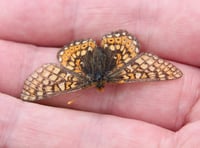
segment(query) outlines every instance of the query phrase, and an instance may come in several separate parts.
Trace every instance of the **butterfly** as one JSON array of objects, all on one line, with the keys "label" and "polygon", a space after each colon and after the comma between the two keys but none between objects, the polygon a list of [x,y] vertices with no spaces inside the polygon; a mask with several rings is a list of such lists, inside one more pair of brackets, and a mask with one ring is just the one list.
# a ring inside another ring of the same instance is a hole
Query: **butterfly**
[{"label": "butterfly", "polygon": [[99,47],[95,41],[91,39],[75,41],[65,46],[57,53],[57,57],[60,64],[51,63],[42,65],[25,80],[23,88],[21,95],[21,99],[28,101],[33,101],[51,97],[57,95],[61,93],[67,93],[82,89],[88,87],[92,86],[102,90],[106,83],[125,83],[143,81],[152,81],[171,80],[179,78],[183,75],[181,71],[176,67],[172,64],[162,59],[157,56],[150,53],[140,52],[140,48],[139,43],[136,38],[126,31],[124,30],[119,30],[107,34],[102,37],[101,42]]}]

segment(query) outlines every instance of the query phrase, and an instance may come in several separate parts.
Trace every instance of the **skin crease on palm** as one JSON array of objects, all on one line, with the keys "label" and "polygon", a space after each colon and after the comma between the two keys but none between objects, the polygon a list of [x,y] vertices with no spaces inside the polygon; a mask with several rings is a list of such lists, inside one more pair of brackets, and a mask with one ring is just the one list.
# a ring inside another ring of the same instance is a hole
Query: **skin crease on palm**
[{"label": "skin crease on palm", "polygon": [[[0,0],[0,6],[1,10],[0,17],[0,92],[0,147],[13,147],[17,148],[26,147],[85,147],[89,148],[100,147],[108,148],[117,147],[131,148],[156,147],[198,147],[200,144],[200,68],[200,11],[199,7],[200,3],[198,0],[180,0],[176,1],[168,0],[158,1],[154,0],[152,1],[138,0],[134,1],[126,0],[122,2],[118,0],[114,2],[103,0],[92,1],[92,0],[75,1],[71,0],[47,1],[25,1],[25,0],[9,2],[4,0]],[[184,76],[180,79],[170,81],[154,82],[132,83],[119,85],[115,84],[107,84],[103,92],[100,92],[94,88],[90,88],[40,101],[33,103],[25,102],[19,99],[20,94],[25,78],[38,67],[45,63],[57,63],[56,54],[63,45],[77,39],[84,39],[90,37],[96,40],[100,39],[102,35],[118,29],[125,29],[137,37],[141,45],[141,51],[150,52],[170,61],[176,65],[183,72]],[[72,99],[72,104],[66,103]]]}]

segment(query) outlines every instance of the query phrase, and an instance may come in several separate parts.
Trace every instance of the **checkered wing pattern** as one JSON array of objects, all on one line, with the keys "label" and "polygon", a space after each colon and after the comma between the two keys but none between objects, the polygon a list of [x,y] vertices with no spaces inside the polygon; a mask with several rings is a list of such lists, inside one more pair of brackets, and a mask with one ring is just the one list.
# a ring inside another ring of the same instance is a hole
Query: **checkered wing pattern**
[{"label": "checkered wing pattern", "polygon": [[120,31],[116,31],[109,34],[104,35],[101,42],[101,47],[105,49],[106,50],[111,50],[114,54],[115,55],[114,57],[116,60],[116,65],[115,69],[119,69],[119,68],[124,66],[125,65],[138,55],[139,51],[139,44],[136,38],[128,33],[129,32],[122,30],[118,30]]},{"label": "checkered wing pattern", "polygon": [[63,49],[62,49],[58,52],[57,57],[62,66],[66,68],[66,69],[74,72],[75,73],[79,74],[83,76],[85,75],[82,70],[81,67],[82,57],[84,57],[87,53],[88,51],[92,51],[97,47],[96,43],[92,39],[88,39],[88,40],[75,41],[68,45],[63,47]]},{"label": "checkered wing pattern", "polygon": [[53,96],[59,94],[63,92],[69,92],[80,89],[81,88],[83,84],[80,84],[81,80],[77,77],[67,72],[62,70],[60,67],[55,64],[46,64],[39,68],[32,74],[26,79],[21,95],[21,99],[28,101],[33,101],[42,99],[48,97]]},{"label": "checkered wing pattern", "polygon": [[136,81],[154,81],[167,80],[171,80],[179,78],[182,76],[182,72],[172,64],[162,59],[157,56],[153,55],[149,53],[142,53],[136,57],[129,62],[130,63],[120,69],[118,69],[118,71],[114,73],[111,72],[109,77],[111,78],[113,82],[124,83]]},{"label": "checkered wing pattern", "polygon": [[29,101],[33,101],[38,100],[52,96],[57,95],[64,92],[69,92],[84,88],[91,86],[95,86],[100,89],[104,87],[104,83],[114,82],[115,83],[123,83],[139,81],[153,81],[170,80],[179,78],[183,75],[181,71],[176,67],[172,64],[156,56],[149,53],[139,53],[139,44],[135,37],[129,34],[127,31],[120,30],[104,35],[101,41],[100,47],[97,46],[95,42],[91,39],[78,41],[75,41],[70,44],[65,46],[58,52],[57,57],[61,65],[59,66],[55,64],[46,64],[42,66],[34,72],[26,79],[21,95],[21,99]]}]

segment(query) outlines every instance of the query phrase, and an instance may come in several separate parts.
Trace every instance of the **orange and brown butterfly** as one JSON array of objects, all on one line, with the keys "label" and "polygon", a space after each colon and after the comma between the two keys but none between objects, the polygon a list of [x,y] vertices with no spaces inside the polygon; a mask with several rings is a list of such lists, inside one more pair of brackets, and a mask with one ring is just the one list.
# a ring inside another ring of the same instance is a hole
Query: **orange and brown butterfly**
[{"label": "orange and brown butterfly", "polygon": [[136,38],[127,32],[128,31],[120,30],[104,35],[102,39],[99,47],[94,40],[90,39],[78,41],[75,41],[64,47],[58,52],[57,57],[60,65],[52,63],[43,65],[30,75],[25,81],[21,95],[21,99],[29,101],[33,101],[41,99],[60,94],[66,92],[66,93],[74,91],[91,86],[94,86],[100,89],[104,87],[105,83],[126,83],[140,81],[150,81],[171,80],[179,78],[182,76],[182,72],[176,67],[172,64],[162,59],[155,55],[148,53],[140,53],[139,44]]}]

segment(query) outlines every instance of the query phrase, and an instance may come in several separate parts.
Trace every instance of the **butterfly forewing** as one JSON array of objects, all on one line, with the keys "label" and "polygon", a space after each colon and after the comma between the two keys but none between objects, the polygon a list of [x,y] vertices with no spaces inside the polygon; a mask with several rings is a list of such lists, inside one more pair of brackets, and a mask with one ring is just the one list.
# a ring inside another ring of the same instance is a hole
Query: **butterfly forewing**
[{"label": "butterfly forewing", "polygon": [[162,59],[157,56],[153,55],[149,53],[142,53],[133,59],[125,66],[114,73],[111,72],[109,77],[112,77],[110,78],[113,82],[124,83],[136,81],[149,81],[170,80],[179,78],[182,76],[182,72],[172,64]]},{"label": "butterfly forewing", "polygon": [[83,83],[81,84],[79,83],[83,81],[80,78],[73,75],[67,72],[62,70],[58,65],[54,64],[46,64],[41,67],[37,69],[37,70],[26,79],[21,95],[21,99],[29,101],[39,100],[44,98],[45,97],[53,96],[59,94],[63,92],[71,92],[71,91],[80,89],[82,87]]}]

